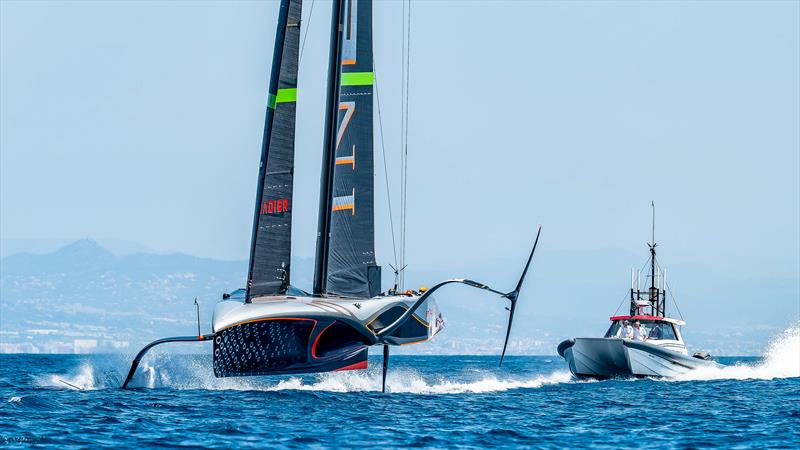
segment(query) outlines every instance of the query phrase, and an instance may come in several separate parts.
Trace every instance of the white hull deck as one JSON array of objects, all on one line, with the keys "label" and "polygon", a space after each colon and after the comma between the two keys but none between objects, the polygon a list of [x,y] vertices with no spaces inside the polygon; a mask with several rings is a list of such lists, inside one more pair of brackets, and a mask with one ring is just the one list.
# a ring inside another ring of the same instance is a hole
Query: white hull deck
[{"label": "white hull deck", "polygon": [[[581,377],[605,379],[610,378],[639,377],[674,377],[686,373],[699,367],[716,366],[715,362],[688,356],[685,352],[685,346],[666,341],[660,345],[652,343],[614,338],[576,338],[560,343],[559,352],[566,360],[573,375]],[[683,352],[677,351],[679,347],[683,348]]]}]

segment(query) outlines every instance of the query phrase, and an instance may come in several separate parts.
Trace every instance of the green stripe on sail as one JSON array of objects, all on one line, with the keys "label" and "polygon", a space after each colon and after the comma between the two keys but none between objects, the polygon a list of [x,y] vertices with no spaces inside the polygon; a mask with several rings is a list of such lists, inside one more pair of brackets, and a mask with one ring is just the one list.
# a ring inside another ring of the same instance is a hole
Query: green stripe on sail
[{"label": "green stripe on sail", "polygon": [[275,109],[277,104],[280,103],[296,102],[297,96],[297,88],[286,88],[284,89],[279,89],[276,95],[272,94],[268,94],[268,108]]},{"label": "green stripe on sail", "polygon": [[297,88],[287,88],[283,89],[279,89],[277,93],[276,99],[277,103],[296,102],[297,96]]},{"label": "green stripe on sail", "polygon": [[374,72],[345,72],[341,74],[341,86],[347,86],[372,85],[374,84]]}]

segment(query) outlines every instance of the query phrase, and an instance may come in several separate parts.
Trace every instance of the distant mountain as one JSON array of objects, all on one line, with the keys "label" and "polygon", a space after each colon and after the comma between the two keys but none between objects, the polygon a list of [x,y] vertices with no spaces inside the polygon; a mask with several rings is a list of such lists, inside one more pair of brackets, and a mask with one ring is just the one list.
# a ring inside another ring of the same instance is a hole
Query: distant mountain
[{"label": "distant mountain", "polygon": [[[10,239],[4,238],[0,240],[0,258],[4,258],[19,253],[26,253],[43,254],[53,252],[73,242],[75,239]],[[112,238],[102,238],[95,241],[113,254],[119,256],[135,253],[156,253],[146,246],[139,243],[127,240]]]},{"label": "distant mountain", "polygon": [[[145,252],[117,255],[93,240],[78,240],[48,253],[18,253],[0,259],[0,352],[133,352],[148,342],[164,336],[191,335],[197,332],[193,300],[196,296],[201,306],[201,329],[209,332],[212,309],[223,293],[241,287],[246,277],[247,261],[222,261],[183,254],[157,254]],[[627,310],[628,267],[644,262],[645,255],[636,255],[612,249],[577,252],[549,251],[546,247],[538,252],[521,296],[509,349],[516,354],[554,354],[557,343],[568,337],[602,335],[614,310]],[[709,349],[713,354],[758,355],[773,336],[800,319],[800,281],[796,279],[733,279],[704,267],[666,263],[680,311],[670,299],[667,310],[688,320],[683,332],[691,349]],[[455,285],[435,294],[445,318],[445,331],[429,344],[405,347],[399,352],[482,354],[499,352],[507,318],[505,301],[481,291]],[[513,286],[524,263],[525,251],[515,260],[486,260],[478,266],[443,268],[408,267],[405,286],[416,288],[453,277],[465,277],[481,281],[503,290]],[[292,263],[293,284],[309,291],[314,262],[308,258],[295,258]],[[383,287],[392,285],[392,271],[384,270]],[[175,351],[202,351],[201,346],[182,346]]]},{"label": "distant mountain", "polygon": [[197,333],[193,300],[196,296],[203,306],[203,315],[208,321],[215,302],[223,292],[240,287],[245,277],[247,263],[210,260],[177,253],[165,255],[139,253],[117,257],[93,240],[83,239],[46,254],[19,253],[0,260],[0,351],[62,352],[127,350],[153,338],[168,335]]},{"label": "distant mountain", "polygon": [[3,274],[7,276],[22,275],[32,275],[56,272],[75,275],[88,273],[106,268],[115,262],[115,256],[96,242],[88,239],[83,239],[72,243],[48,254],[17,253],[2,259],[4,267]]}]

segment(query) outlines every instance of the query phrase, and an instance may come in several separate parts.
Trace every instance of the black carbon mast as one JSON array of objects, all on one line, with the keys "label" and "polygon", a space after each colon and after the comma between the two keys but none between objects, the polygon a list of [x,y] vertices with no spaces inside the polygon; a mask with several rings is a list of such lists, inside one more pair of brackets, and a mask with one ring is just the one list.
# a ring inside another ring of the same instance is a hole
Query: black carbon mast
[{"label": "black carbon mast", "polygon": [[331,22],[331,32],[329,58],[327,90],[323,154],[321,170],[319,211],[318,220],[318,230],[316,243],[313,291],[313,296],[321,296],[326,294],[328,257],[329,249],[333,178],[333,172],[335,164],[335,149],[333,144],[335,140],[338,111],[339,83],[340,74],[339,67],[342,26],[342,0],[334,0],[332,5]]},{"label": "black carbon mast", "polygon": [[253,296],[284,294],[290,284],[291,237],[294,155],[298,63],[301,9],[301,0],[282,0],[280,6],[269,86],[256,197],[247,282],[246,302],[250,302]]},{"label": "black carbon mast", "polygon": [[324,152],[321,180],[319,219],[314,288],[314,295],[332,295],[351,298],[372,298],[381,292],[380,269],[375,260],[373,104],[373,53],[372,0],[341,0],[333,3],[328,99],[326,112]]},{"label": "black carbon mast", "polygon": [[331,143],[335,160],[332,172],[331,200],[327,265],[326,293],[342,297],[355,298],[371,298],[381,293],[380,268],[375,261],[374,166],[374,153],[373,90],[374,78],[373,51],[372,0],[347,0],[342,3],[341,13],[343,28],[340,38],[339,82],[337,104],[334,108],[336,115],[336,129],[335,140]]}]

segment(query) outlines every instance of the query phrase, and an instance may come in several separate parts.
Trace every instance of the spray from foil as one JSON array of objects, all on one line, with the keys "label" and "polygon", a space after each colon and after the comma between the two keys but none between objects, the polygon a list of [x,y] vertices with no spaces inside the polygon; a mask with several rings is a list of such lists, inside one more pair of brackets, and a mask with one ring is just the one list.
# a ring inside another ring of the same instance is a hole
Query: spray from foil
[{"label": "spray from foil", "polygon": [[[215,378],[208,359],[181,355],[157,354],[141,365],[131,384],[132,388],[151,388],[215,390],[266,391],[381,392],[381,373],[378,367],[369,370],[325,373],[313,375],[281,377],[247,377]],[[547,374],[509,377],[482,370],[471,370],[466,378],[457,376],[447,377],[422,373],[410,368],[398,367],[391,371],[387,380],[389,391],[397,393],[432,394],[487,393],[524,388],[539,388],[546,385],[573,382],[571,375],[565,370]],[[70,373],[44,376],[35,381],[38,386],[51,388],[89,390],[118,388],[125,374],[120,371],[120,367],[125,367],[125,361],[120,357],[101,361],[85,362]]]},{"label": "spray from foil", "polygon": [[[565,383],[572,381],[571,375],[566,371],[555,372],[551,374],[519,379],[501,379],[494,375],[485,374],[478,379],[470,381],[453,381],[443,378],[429,380],[413,370],[401,369],[390,374],[387,379],[387,390],[392,393],[435,394],[489,393],[524,388],[539,388],[546,385]],[[288,390],[343,392],[381,391],[381,379],[379,373],[354,373],[334,373],[324,374],[315,382],[306,385],[301,378],[292,378],[280,382],[276,385],[267,389],[271,391]]]}]

